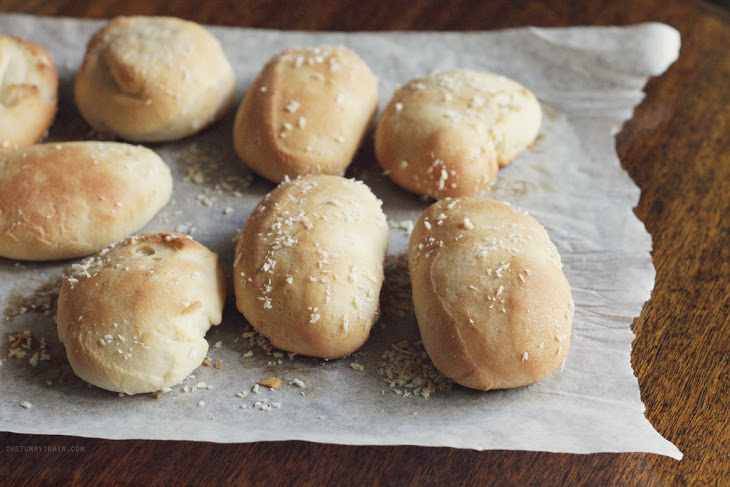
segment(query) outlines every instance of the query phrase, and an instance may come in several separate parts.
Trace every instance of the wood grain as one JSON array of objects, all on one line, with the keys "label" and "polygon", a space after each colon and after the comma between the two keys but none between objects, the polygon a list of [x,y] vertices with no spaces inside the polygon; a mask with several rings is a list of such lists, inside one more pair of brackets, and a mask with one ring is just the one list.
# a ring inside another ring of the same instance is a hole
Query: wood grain
[{"label": "wood grain", "polygon": [[259,1],[115,0],[0,0],[0,11],[63,16],[106,18],[121,14],[174,15],[210,24],[285,29],[326,30],[474,30],[521,26],[618,25],[657,20],[679,29],[683,42],[680,58],[663,76],[648,82],[645,99],[617,137],[617,149],[623,165],[643,191],[635,213],[646,225],[654,240],[653,262],[657,270],[656,289],[633,326],[636,335],[632,359],[651,424],[686,454],[681,462],[650,454],[575,455],[506,451],[479,452],[444,448],[336,446],[302,442],[284,442],[225,445],[193,442],[121,441],[0,433],[0,485],[72,484],[177,485],[500,485],[730,485],[730,389],[728,382],[730,339],[730,88],[730,15],[719,7],[696,1],[623,0],[584,2],[475,1],[365,2],[347,0],[308,2]]}]

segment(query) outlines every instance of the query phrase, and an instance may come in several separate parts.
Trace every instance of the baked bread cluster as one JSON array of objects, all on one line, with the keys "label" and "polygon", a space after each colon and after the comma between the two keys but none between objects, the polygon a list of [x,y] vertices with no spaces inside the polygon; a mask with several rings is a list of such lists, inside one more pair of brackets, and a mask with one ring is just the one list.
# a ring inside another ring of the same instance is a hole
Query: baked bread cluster
[{"label": "baked bread cluster", "polygon": [[0,152],[12,150],[34,144],[43,138],[53,121],[57,107],[58,73],[52,58],[42,47],[23,39],[0,35],[0,66],[2,70],[0,78]]},{"label": "baked bread cluster", "polygon": [[331,175],[313,175],[283,182],[262,200],[240,232],[235,254],[234,279],[237,306],[255,330],[268,338],[275,347],[300,354],[328,359],[338,358],[351,354],[364,344],[378,316],[380,292],[384,278],[383,267],[388,241],[388,229],[381,203],[364,183]]},{"label": "baked bread cluster", "polygon": [[130,141],[141,142],[172,141],[198,132],[219,118],[230,105],[235,87],[234,73],[217,40],[197,23],[171,17],[132,16],[116,18],[95,34],[88,44],[84,59],[75,79],[75,98],[78,109],[91,127]]},{"label": "baked bread cluster", "polygon": [[537,220],[506,203],[482,198],[467,197],[459,199],[443,199],[430,206],[420,217],[411,236],[409,248],[409,271],[411,277],[414,307],[424,346],[437,369],[447,377],[464,386],[483,390],[519,387],[539,381],[552,374],[564,361],[568,352],[574,308],[570,287],[563,273],[560,256],[545,230]]},{"label": "baked bread cluster", "polygon": [[352,51],[343,47],[324,46],[308,49],[290,49],[277,56],[266,65],[248,91],[237,112],[233,132],[235,150],[242,161],[257,174],[276,183],[305,174],[324,174],[343,175],[370,126],[378,106],[377,79],[362,59]]},{"label": "baked bread cluster", "polygon": [[64,280],[59,293],[57,318],[58,333],[74,372],[85,381],[107,390],[129,394],[157,391],[178,384],[202,363],[209,348],[205,335],[210,326],[221,323],[226,288],[224,272],[219,265],[217,255],[187,236],[168,232],[157,232],[130,237],[73,266],[71,272]]},{"label": "baked bread cluster", "polygon": [[[0,257],[27,260],[56,260],[94,255],[72,266],[60,289],[57,317],[58,333],[74,372],[85,381],[107,390],[129,394],[152,392],[178,384],[203,362],[208,349],[206,330],[221,322],[226,290],[225,276],[216,254],[186,236],[165,231],[137,234],[169,200],[173,188],[170,170],[156,153],[144,147],[112,142],[70,142],[34,145],[48,129],[55,115],[58,77],[49,54],[29,42],[0,35],[0,63],[4,69],[0,91],[0,167]],[[535,140],[541,124],[541,108],[533,93],[515,81],[483,71],[451,70],[412,80],[398,89],[379,119],[374,137],[376,159],[394,182],[409,191],[439,200],[423,212],[412,234],[408,254],[414,308],[424,345],[435,366],[448,378],[467,387],[484,390],[517,387],[545,379],[562,364],[568,352],[574,305],[557,250],[538,221],[505,203],[473,197],[491,185],[497,173]],[[342,46],[286,50],[266,63],[240,103],[233,127],[234,152],[252,171],[279,185],[262,199],[238,234],[232,271],[236,306],[254,328],[280,350],[331,360],[352,354],[365,343],[378,317],[389,231],[381,202],[364,183],[342,177],[372,124],[378,107],[378,80],[359,55]],[[129,141],[149,142],[172,141],[194,134],[220,118],[232,101],[236,78],[219,44],[201,25],[175,18],[133,16],[114,19],[92,36],[74,83],[74,97],[80,113],[93,128]]]}]

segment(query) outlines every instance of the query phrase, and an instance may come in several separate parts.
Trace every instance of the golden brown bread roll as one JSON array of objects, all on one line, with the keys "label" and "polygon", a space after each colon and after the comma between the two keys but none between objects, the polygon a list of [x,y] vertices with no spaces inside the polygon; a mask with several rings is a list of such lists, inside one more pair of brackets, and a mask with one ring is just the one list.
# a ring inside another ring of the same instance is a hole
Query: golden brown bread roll
[{"label": "golden brown bread roll", "polygon": [[143,142],[171,141],[196,133],[218,119],[230,105],[235,87],[234,73],[217,40],[197,23],[171,17],[117,17],[95,34],[88,44],[84,60],[75,80],[75,100],[80,112],[89,124],[97,130],[110,133],[130,141]]},{"label": "golden brown bread roll", "polygon": [[104,249],[98,254],[74,265],[64,280],[59,293],[57,319],[59,337],[65,348],[68,359],[76,375],[90,383],[107,390],[132,394],[156,391],[179,383],[201,364],[209,350],[205,335],[210,326],[221,323],[226,288],[224,273],[218,263],[218,256],[189,237],[175,233],[159,232],[134,236]]},{"label": "golden brown bread roll", "polygon": [[263,69],[248,91],[237,112],[233,133],[235,150],[242,161],[256,173],[276,183],[305,174],[326,174],[343,175],[370,126],[377,109],[378,99],[377,79],[360,57],[347,48],[327,46],[309,49],[291,49],[272,59]]},{"label": "golden brown bread roll", "polygon": [[436,368],[453,381],[471,388],[486,390],[518,387],[540,381],[554,372],[563,362],[568,352],[574,307],[569,285],[563,273],[559,255],[544,229],[535,219],[503,202],[473,197],[458,199],[445,199],[435,203],[422,214],[413,231],[409,247],[409,269],[411,277],[414,307],[424,345]]},{"label": "golden brown bread roll", "polygon": [[383,280],[383,264],[388,242],[388,231],[381,203],[364,183],[330,175],[313,175],[282,183],[265,197],[253,212],[240,234],[235,254],[234,279],[237,306],[256,331],[268,338],[275,347],[305,355],[331,359],[351,354],[364,344],[378,315],[379,295]]},{"label": "golden brown bread roll", "polygon": [[509,165],[514,158],[535,140],[539,130],[541,119],[541,108],[533,93],[513,80],[486,72],[467,70],[455,70],[434,73],[424,78],[412,80],[397,90],[378,121],[375,137],[375,153],[381,165],[395,183],[410,191],[435,198],[472,196],[491,186],[499,168]]},{"label": "golden brown bread roll", "polygon": [[86,256],[98,251],[107,245],[141,229],[169,200],[172,189],[172,179],[169,168],[155,152],[144,147],[112,142],[69,142],[54,144],[41,144],[7,153],[0,154],[0,256],[15,259],[46,261]]},{"label": "golden brown bread roll", "polygon": [[55,65],[50,55],[42,47],[23,39],[0,35],[0,152],[12,150],[31,145],[42,139],[52,123],[56,112],[57,103],[58,75]]}]

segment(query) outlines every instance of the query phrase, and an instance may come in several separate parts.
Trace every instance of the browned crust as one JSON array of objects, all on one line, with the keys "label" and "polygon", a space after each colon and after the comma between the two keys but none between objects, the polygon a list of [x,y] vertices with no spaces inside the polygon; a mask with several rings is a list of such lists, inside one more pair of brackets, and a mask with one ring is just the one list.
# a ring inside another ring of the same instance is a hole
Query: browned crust
[{"label": "browned crust", "polygon": [[394,182],[408,191],[436,198],[473,196],[490,187],[497,174],[498,169],[507,165],[535,139],[541,120],[539,103],[531,92],[514,81],[490,73],[468,70],[455,70],[434,73],[426,77],[411,80],[396,91],[379,120],[375,131],[375,153],[380,164]]},{"label": "browned crust", "polygon": [[9,88],[5,88],[7,95],[12,97],[12,101],[0,112],[0,153],[31,145],[42,139],[52,124],[57,110],[58,72],[49,53],[40,46],[27,40],[16,37],[0,35],[0,42],[11,42],[28,53],[28,57],[32,58],[31,68],[34,72],[33,76],[42,86],[35,84],[17,84]]},{"label": "browned crust", "polygon": [[[162,160],[151,150],[117,143],[83,142],[42,144],[0,155],[0,255],[10,258],[28,260],[55,260],[88,255],[137,230],[147,223],[169,199],[172,187],[172,180],[169,170]],[[126,163],[135,165],[127,168]]]},{"label": "browned crust", "polygon": [[[331,175],[311,175],[281,185],[264,198],[254,211],[239,235],[234,262],[234,282],[237,306],[256,331],[268,338],[275,347],[295,353],[329,359],[339,358],[354,352],[365,342],[378,316],[379,296],[383,279],[383,261],[387,247],[387,225],[378,201],[364,184]],[[339,200],[334,204],[330,203],[334,198]]]},{"label": "browned crust", "polygon": [[151,392],[178,384],[203,361],[208,348],[204,335],[208,328],[221,322],[226,289],[224,273],[219,264],[217,255],[186,236],[167,231],[133,236],[104,249],[98,254],[72,266],[61,287],[59,295],[57,319],[59,336],[74,372],[88,382],[109,390],[131,394]]},{"label": "browned crust", "polygon": [[[274,182],[282,182],[286,176],[292,178],[307,174],[324,174],[343,175],[372,122],[377,109],[377,80],[365,63],[354,52],[342,47],[323,47],[312,49],[290,49],[270,60],[249,89],[238,109],[233,131],[234,147],[240,159],[256,173]],[[305,59],[325,59],[322,63],[296,62],[298,58]],[[333,59],[343,68],[333,71],[328,59]]]},{"label": "browned crust", "polygon": [[568,352],[573,309],[570,287],[560,267],[559,259],[545,232],[536,220],[500,202],[475,198],[443,199],[425,211],[414,228],[409,248],[409,266],[412,282],[414,307],[424,345],[435,366],[447,377],[464,386],[482,390],[518,387],[539,381],[553,373],[563,362]]},{"label": "browned crust", "polygon": [[[127,140],[143,142],[151,142],[175,140],[198,132],[217,120],[225,113],[232,100],[235,81],[233,71],[218,42],[200,24],[171,17],[130,16],[116,18],[94,34],[88,44],[82,65],[77,74],[74,85],[75,100],[80,112],[90,125],[98,130],[111,133]],[[164,37],[149,39],[150,32],[158,32]]]}]

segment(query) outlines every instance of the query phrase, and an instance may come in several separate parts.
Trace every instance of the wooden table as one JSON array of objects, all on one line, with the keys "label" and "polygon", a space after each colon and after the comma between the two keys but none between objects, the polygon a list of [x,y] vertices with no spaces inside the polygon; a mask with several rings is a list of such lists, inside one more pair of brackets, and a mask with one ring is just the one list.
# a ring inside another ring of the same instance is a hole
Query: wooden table
[{"label": "wooden table", "polygon": [[[647,83],[647,97],[617,137],[617,151],[625,168],[643,192],[636,212],[654,239],[653,261],[657,271],[655,290],[633,327],[636,334],[632,358],[649,421],[686,454],[682,462],[650,454],[612,454],[576,455],[510,451],[474,451],[443,448],[338,446],[299,442],[283,442],[228,445],[174,441],[121,441],[0,433],[0,485],[80,484],[102,483],[160,485],[165,484],[336,485],[730,485],[730,388],[728,384],[730,337],[730,14],[711,4],[686,0],[601,0],[586,2],[433,1],[383,3],[355,1],[285,2],[158,0],[49,0],[0,0],[0,11],[65,16],[104,18],[122,14],[173,15],[209,24],[286,29],[325,30],[480,30],[519,26],[620,25],[656,20],[676,27],[683,37],[680,59],[662,76]],[[22,452],[29,447],[41,447],[49,451]]]}]

